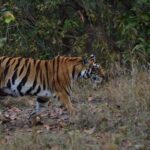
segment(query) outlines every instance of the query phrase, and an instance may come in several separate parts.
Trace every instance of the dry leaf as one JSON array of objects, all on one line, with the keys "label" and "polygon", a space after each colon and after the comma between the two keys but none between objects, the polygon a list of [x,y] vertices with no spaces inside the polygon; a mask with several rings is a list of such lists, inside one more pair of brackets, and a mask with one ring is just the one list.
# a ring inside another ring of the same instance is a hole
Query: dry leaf
[{"label": "dry leaf", "polygon": [[42,133],[44,131],[40,130],[37,130],[36,133]]},{"label": "dry leaf", "polygon": [[66,124],[62,119],[59,123],[59,125],[62,129],[63,128],[67,125]]},{"label": "dry leaf", "polygon": [[12,111],[15,112],[20,112],[21,110],[20,109],[16,107],[13,107],[7,111],[11,111],[12,113]]},{"label": "dry leaf", "polygon": [[50,126],[46,124],[45,124],[42,126],[48,130],[50,130]]},{"label": "dry leaf", "polygon": [[96,128],[97,127],[93,127],[93,128],[86,130],[83,131],[88,134],[93,134],[95,132]]},{"label": "dry leaf", "polygon": [[91,96],[89,96],[88,99],[89,103],[90,102],[95,99]]}]

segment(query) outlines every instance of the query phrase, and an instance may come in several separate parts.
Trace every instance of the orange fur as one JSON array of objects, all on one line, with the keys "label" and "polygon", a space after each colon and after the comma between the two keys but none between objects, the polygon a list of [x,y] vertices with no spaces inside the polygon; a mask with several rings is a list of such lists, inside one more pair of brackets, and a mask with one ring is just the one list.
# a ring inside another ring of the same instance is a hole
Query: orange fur
[{"label": "orange fur", "polygon": [[[88,73],[90,74],[90,69],[94,72],[99,75],[104,75],[104,72],[99,68],[95,68],[91,69],[94,66],[92,66],[95,62],[95,58],[91,57],[90,58],[87,64],[84,64],[82,57],[72,57],[58,56],[51,60],[35,60],[31,58],[15,57],[9,57],[3,56],[1,57],[0,58],[0,92],[2,92],[6,94],[15,96],[18,95],[36,95],[41,98],[40,99],[40,103],[41,102],[43,97],[43,102],[45,102],[45,98],[48,99],[49,97],[49,93],[51,93],[63,102],[70,113],[74,113],[75,109],[72,105],[71,101],[70,100],[70,96],[71,86],[72,80],[77,78],[83,74],[84,78],[88,78]],[[86,74],[84,76],[84,71],[89,72]],[[43,94],[45,96],[40,96]],[[47,92],[46,94],[43,92]]]}]

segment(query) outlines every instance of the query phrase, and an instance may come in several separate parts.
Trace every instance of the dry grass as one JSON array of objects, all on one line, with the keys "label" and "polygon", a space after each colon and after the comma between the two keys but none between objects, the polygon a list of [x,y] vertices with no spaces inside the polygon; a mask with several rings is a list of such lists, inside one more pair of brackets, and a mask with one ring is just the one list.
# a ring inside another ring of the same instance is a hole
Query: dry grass
[{"label": "dry grass", "polygon": [[[132,74],[125,75],[112,79],[107,83],[94,92],[89,87],[87,91],[86,85],[83,85],[82,90],[83,92],[79,95],[84,99],[88,100],[88,96],[93,96],[93,101],[84,103],[84,106],[80,105],[79,108],[78,119],[75,119],[77,129],[78,127],[83,129],[95,127],[97,132],[105,132],[113,134],[119,136],[119,140],[116,141],[110,140],[110,143],[117,143],[120,149],[124,145],[123,141],[127,141],[126,145],[128,145],[133,149],[137,149],[138,145],[142,149],[148,149],[149,145],[150,135],[150,104],[150,73],[147,71],[139,71],[135,69],[130,73]],[[77,94],[81,89],[76,89]],[[91,103],[96,103],[95,107]]]},{"label": "dry grass", "polygon": [[80,132],[78,131],[74,131],[66,133],[65,134],[60,132],[60,133],[43,133],[37,133],[35,129],[31,132],[33,133],[26,133],[28,134],[22,133],[20,133],[14,134],[14,136],[13,140],[9,141],[7,145],[1,145],[0,149],[3,150],[9,149],[14,150],[42,150],[40,149],[46,150],[50,149],[55,150],[63,150],[63,149],[67,150],[71,150],[71,149],[75,150],[79,149],[80,150],[89,150],[91,149],[98,150],[100,149],[100,145],[98,142],[98,140],[92,137],[89,137],[85,134],[80,134]]},{"label": "dry grass", "polygon": [[[122,75],[113,79],[111,79],[106,83],[95,90],[92,89],[90,84],[86,81],[82,84],[75,86],[73,94],[73,99],[75,107],[79,110],[75,117],[71,117],[70,121],[68,121],[66,126],[58,130],[45,130],[41,132],[42,127],[33,127],[30,132],[26,132],[22,128],[20,132],[17,128],[14,132],[11,132],[11,136],[8,136],[4,125],[0,125],[1,127],[0,134],[0,142],[3,138],[7,140],[1,144],[0,149],[5,150],[5,149],[18,150],[22,149],[23,150],[45,149],[60,150],[118,150],[129,150],[127,149],[136,150],[146,150],[150,149],[150,116],[150,73],[147,71],[139,71],[135,68],[130,74],[126,75]],[[17,103],[18,104],[12,104],[17,106],[22,108],[22,105]],[[23,106],[27,106],[29,105],[23,102]]]}]

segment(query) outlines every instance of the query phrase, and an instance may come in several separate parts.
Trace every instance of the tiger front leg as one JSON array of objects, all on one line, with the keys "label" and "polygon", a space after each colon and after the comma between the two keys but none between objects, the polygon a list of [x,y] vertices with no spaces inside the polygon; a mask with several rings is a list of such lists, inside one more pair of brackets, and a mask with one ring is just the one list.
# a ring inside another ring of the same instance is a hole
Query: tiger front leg
[{"label": "tiger front leg", "polygon": [[49,99],[45,97],[37,97],[36,101],[36,105],[35,110],[31,113],[29,118],[31,118],[35,117],[39,115],[47,109],[45,108],[49,105],[48,104]]},{"label": "tiger front leg", "polygon": [[65,105],[65,106],[70,114],[73,115],[75,115],[76,111],[76,110],[72,105],[70,98],[70,96],[68,96],[64,91],[63,93],[59,93],[58,96],[59,100],[63,102]]}]

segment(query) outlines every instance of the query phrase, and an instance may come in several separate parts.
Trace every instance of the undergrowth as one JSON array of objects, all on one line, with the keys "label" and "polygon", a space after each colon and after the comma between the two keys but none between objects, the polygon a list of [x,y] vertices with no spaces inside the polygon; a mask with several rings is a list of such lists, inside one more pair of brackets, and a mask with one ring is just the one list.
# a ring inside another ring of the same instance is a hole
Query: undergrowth
[{"label": "undergrowth", "polygon": [[[112,79],[110,77],[109,81],[100,86],[96,89],[92,89],[91,83],[86,83],[89,81],[82,81],[81,85],[74,86],[73,95],[72,97],[74,105],[78,111],[75,117],[70,116],[66,126],[60,129],[56,130],[42,130],[41,132],[42,127],[32,127],[30,132],[16,130],[10,134],[13,136],[8,136],[8,132],[3,129],[5,125],[1,124],[2,127],[0,132],[1,134],[0,138],[1,144],[0,149],[4,150],[8,149],[15,150],[27,150],[49,149],[56,150],[100,150],[147,150],[149,149],[150,133],[150,117],[150,75],[149,71],[143,70],[139,70],[135,68],[132,72],[128,74],[124,74]],[[16,104],[17,106],[22,107],[21,105]],[[7,141],[2,141],[5,139]]]}]

